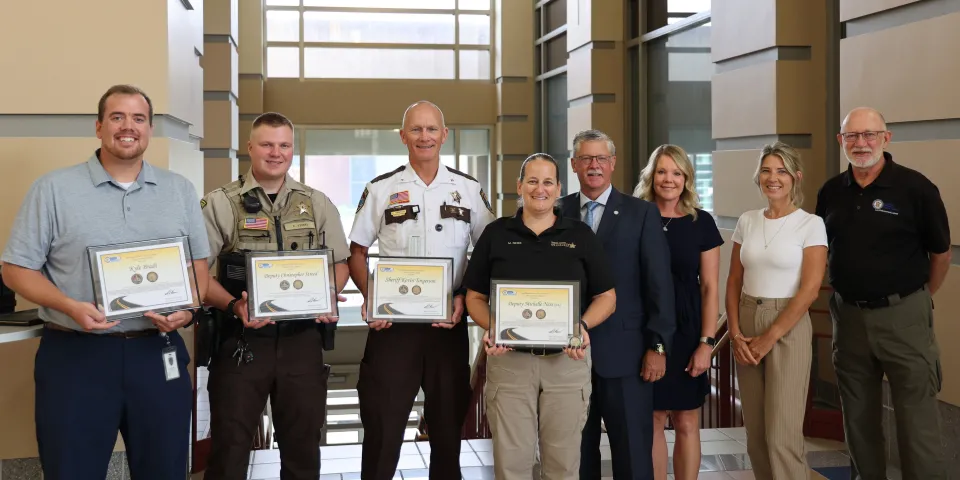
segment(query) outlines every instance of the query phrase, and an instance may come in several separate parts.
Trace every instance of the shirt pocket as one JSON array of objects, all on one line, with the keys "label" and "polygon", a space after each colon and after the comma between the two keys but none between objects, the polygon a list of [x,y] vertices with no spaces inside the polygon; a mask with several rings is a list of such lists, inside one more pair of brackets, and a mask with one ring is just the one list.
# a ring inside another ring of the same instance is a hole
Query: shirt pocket
[{"label": "shirt pocket", "polygon": [[469,208],[463,207],[461,214],[455,217],[441,218],[440,222],[443,232],[443,237],[444,245],[448,248],[455,249],[466,248],[470,242],[471,223],[476,212],[472,212]]}]

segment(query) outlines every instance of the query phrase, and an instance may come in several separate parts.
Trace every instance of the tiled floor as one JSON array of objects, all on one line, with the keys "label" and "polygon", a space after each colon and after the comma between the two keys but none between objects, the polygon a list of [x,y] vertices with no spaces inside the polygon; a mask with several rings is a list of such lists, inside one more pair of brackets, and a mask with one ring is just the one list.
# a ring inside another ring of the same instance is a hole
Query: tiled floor
[{"label": "tiled floor", "polygon": [[[702,447],[701,480],[754,480],[746,448],[746,434],[742,428],[729,429],[701,430]],[[361,448],[359,444],[321,447],[321,480],[348,480],[359,479]],[[464,480],[493,479],[493,460],[491,440],[473,440],[461,442],[461,464]],[[407,442],[403,447],[395,479],[428,479],[429,444],[425,442]],[[807,439],[808,461],[811,468],[817,468],[850,465],[842,443],[819,439]],[[251,453],[250,480],[278,480],[280,467],[278,450],[264,450]],[[609,446],[605,436],[600,449],[605,478],[612,478]],[[672,455],[673,445],[673,432],[667,432],[668,448]],[[812,470],[810,479],[822,479],[827,478]],[[194,475],[194,479],[202,478]]]}]

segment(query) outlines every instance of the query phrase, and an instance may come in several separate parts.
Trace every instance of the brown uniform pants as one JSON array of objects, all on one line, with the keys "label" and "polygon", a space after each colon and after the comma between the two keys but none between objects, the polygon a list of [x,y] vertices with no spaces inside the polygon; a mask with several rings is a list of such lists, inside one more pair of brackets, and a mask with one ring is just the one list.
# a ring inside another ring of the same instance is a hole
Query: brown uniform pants
[{"label": "brown uniform pants", "polygon": [[[757,480],[792,480],[808,478],[809,472],[805,457],[805,443],[803,428],[812,358],[812,326],[809,314],[805,314],[795,326],[777,342],[756,367],[737,364],[737,371],[744,423],[748,437],[747,449]],[[789,299],[760,298],[742,295],[739,308],[740,330],[745,337],[757,337],[764,333],[786,306]]]},{"label": "brown uniform pants", "polygon": [[485,396],[487,419],[492,432],[495,476],[496,480],[531,480],[539,446],[541,479],[546,480],[575,480],[579,478],[580,454],[582,431],[588,415],[591,392],[591,362],[588,349],[588,358],[579,362],[562,353],[540,356],[521,351],[509,352],[501,356],[488,357]]},{"label": "brown uniform pants", "polygon": [[320,461],[319,447],[326,403],[328,368],[324,365],[321,336],[312,321],[304,330],[288,335],[277,333],[278,328],[267,326],[272,330],[260,331],[247,330],[244,336],[255,359],[247,365],[231,357],[236,349],[238,336],[227,337],[211,366],[208,387],[211,405],[211,452],[204,480],[239,480],[248,478],[248,463],[254,437],[269,395],[271,403],[277,440],[280,448],[281,466],[280,477],[284,480],[315,480],[319,477]]},{"label": "brown uniform pants", "polygon": [[364,428],[361,468],[361,478],[365,480],[386,480],[394,478],[399,459],[405,429],[416,397],[422,385],[425,397],[424,412],[431,447],[429,475],[430,480],[445,480],[461,478],[460,461],[461,433],[470,398],[469,369],[469,348],[466,323],[462,322],[450,330],[419,324],[395,324],[385,330],[369,332],[363,359],[360,366],[358,389],[361,420]]}]

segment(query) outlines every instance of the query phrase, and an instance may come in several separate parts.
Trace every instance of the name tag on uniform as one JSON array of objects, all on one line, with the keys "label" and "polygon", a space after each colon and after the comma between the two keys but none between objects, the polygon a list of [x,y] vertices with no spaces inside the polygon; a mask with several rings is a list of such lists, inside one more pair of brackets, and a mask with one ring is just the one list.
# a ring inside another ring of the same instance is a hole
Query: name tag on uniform
[{"label": "name tag on uniform", "polygon": [[289,222],[283,225],[285,230],[309,229],[316,230],[315,222],[308,220],[300,221]]},{"label": "name tag on uniform", "polygon": [[180,374],[177,362],[176,347],[172,346],[167,346],[162,351],[162,357],[164,365],[165,378],[168,381],[174,380],[179,378]]},{"label": "name tag on uniform", "polygon": [[471,210],[468,208],[451,205],[442,205],[441,207],[440,214],[441,218],[453,218],[468,223],[471,221]]},{"label": "name tag on uniform", "polygon": [[419,205],[407,205],[401,207],[388,209],[384,211],[384,216],[386,225],[399,224],[409,220],[415,220],[419,211]]}]

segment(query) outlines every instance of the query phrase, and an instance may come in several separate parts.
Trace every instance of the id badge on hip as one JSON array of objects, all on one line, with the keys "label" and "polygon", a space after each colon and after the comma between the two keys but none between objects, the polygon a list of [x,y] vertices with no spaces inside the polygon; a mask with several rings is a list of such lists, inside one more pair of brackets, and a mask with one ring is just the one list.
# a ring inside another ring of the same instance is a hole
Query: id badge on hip
[{"label": "id badge on hip", "polygon": [[169,338],[165,333],[160,334],[166,339],[167,346],[162,349],[162,357],[166,381],[177,380],[180,376],[177,359],[176,348],[175,346],[171,345]]}]

